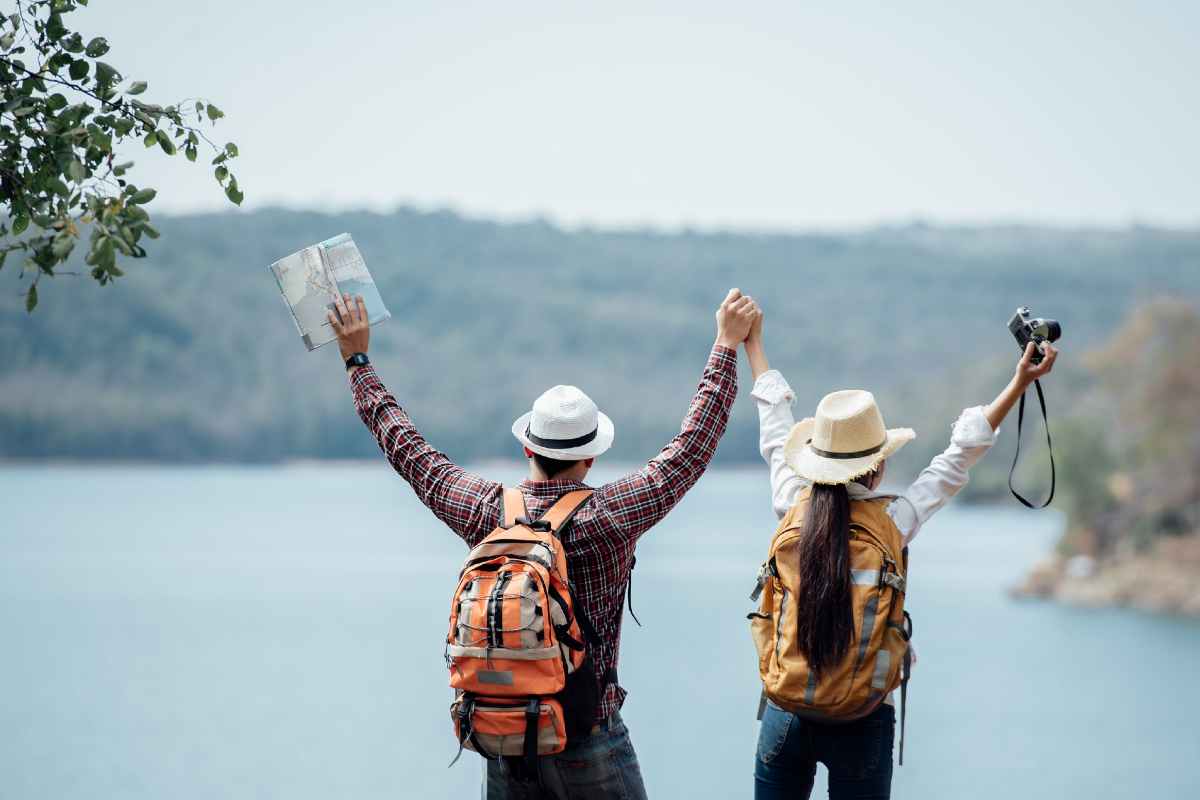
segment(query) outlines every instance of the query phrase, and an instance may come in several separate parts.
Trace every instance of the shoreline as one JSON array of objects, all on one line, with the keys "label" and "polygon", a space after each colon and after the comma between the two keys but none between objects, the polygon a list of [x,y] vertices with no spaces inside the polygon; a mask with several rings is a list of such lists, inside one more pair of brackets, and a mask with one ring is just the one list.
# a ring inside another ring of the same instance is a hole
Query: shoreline
[{"label": "shoreline", "polygon": [[1095,559],[1086,555],[1054,555],[1033,566],[1022,583],[1009,589],[1013,598],[1046,600],[1082,608],[1126,608],[1153,614],[1198,619],[1200,611],[1200,532],[1188,535],[1160,539],[1146,552],[1126,552],[1103,559]]}]

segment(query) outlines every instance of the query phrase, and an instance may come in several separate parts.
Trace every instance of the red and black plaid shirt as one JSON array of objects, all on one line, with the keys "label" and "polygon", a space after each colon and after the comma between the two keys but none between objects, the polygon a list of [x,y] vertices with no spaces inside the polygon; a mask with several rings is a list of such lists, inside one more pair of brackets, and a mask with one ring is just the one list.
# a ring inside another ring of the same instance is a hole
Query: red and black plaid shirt
[{"label": "red and black plaid shirt", "polygon": [[[703,474],[725,429],[737,390],[736,351],[716,345],[712,351],[678,435],[642,469],[596,489],[593,499],[576,515],[564,538],[573,596],[595,628],[601,643],[591,651],[597,679],[605,687],[597,718],[606,718],[622,705],[626,692],[614,683],[607,683],[601,677],[616,673],[624,596],[638,538],[667,514]],[[428,444],[370,366],[355,370],[351,380],[357,412],[376,438],[389,461],[429,509],[472,548],[496,527],[501,519],[501,484],[467,472]],[[531,517],[536,518],[566,492],[589,486],[569,480],[525,481],[521,485]]]}]

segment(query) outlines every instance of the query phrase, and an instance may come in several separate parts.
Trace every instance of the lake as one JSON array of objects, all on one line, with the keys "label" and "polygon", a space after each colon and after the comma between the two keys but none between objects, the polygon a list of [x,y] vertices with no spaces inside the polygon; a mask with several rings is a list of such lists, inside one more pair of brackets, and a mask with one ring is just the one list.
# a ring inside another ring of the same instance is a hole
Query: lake
[{"label": "lake", "polygon": [[[479,759],[470,753],[447,770],[456,749],[447,713],[450,696],[442,654],[449,597],[464,548],[382,463],[184,468],[4,466],[0,480],[0,798],[173,798],[464,798],[478,794]],[[1092,611],[1010,600],[1004,590],[1051,546],[1063,521],[1057,514],[1028,512],[1014,504],[996,508],[951,507],[929,523],[912,546],[910,608],[921,660],[910,687],[906,765],[895,770],[894,796],[928,798],[1194,798],[1200,795],[1200,623],[1120,611]],[[764,470],[712,471],[670,516],[641,541],[633,600],[644,629],[626,619],[620,676],[630,695],[624,710],[652,798],[750,798],[759,685],[747,625],[748,593],[774,527]],[[515,481],[521,465],[491,465],[488,474]]]}]

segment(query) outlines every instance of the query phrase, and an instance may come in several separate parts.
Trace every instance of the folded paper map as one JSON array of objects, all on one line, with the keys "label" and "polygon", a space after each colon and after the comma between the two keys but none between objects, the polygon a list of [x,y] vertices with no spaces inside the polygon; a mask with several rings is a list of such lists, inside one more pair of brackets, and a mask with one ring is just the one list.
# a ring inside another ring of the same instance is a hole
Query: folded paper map
[{"label": "folded paper map", "polygon": [[312,246],[307,247],[270,265],[269,269],[275,278],[284,301],[291,313],[305,346],[311,351],[336,338],[327,317],[327,312],[334,309],[337,295],[363,296],[371,326],[391,316],[384,303],[359,251],[350,234],[344,233]]}]

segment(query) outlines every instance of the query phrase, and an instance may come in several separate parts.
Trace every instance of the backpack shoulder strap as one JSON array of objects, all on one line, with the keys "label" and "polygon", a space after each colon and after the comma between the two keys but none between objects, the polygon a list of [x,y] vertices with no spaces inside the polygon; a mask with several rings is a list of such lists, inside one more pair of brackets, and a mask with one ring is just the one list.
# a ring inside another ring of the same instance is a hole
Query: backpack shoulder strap
[{"label": "backpack shoulder strap", "polygon": [[512,528],[519,517],[527,517],[528,514],[523,494],[519,488],[504,488],[502,496],[502,517],[501,528]]},{"label": "backpack shoulder strap", "polygon": [[587,489],[573,491],[561,496],[537,521],[547,523],[553,533],[557,535],[562,531],[575,515],[593,496],[593,490]]}]

